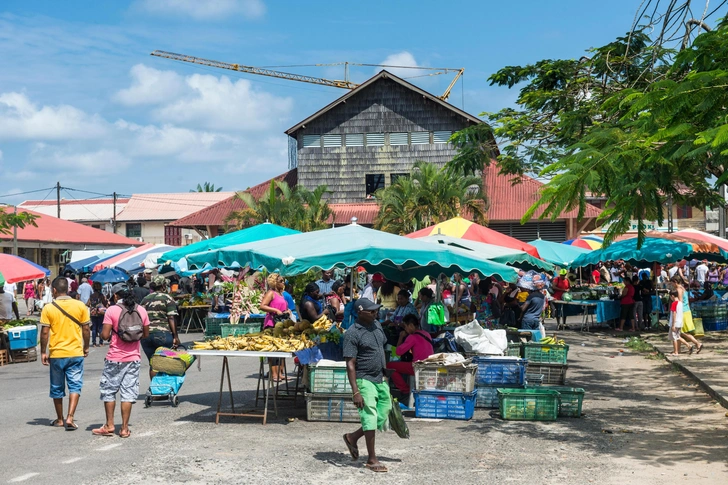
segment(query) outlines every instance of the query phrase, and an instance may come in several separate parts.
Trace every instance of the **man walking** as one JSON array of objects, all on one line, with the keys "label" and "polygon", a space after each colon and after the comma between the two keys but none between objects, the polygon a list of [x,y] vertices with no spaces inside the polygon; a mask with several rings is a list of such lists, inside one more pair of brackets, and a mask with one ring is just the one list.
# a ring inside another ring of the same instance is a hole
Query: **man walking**
[{"label": "man walking", "polygon": [[[90,340],[90,317],[88,307],[80,301],[69,297],[68,280],[64,277],[58,277],[52,282],[53,302],[44,306],[40,317],[41,331],[41,358],[42,364],[50,367],[50,396],[53,400],[57,418],[49,423],[55,427],[64,427],[68,431],[73,431],[78,428],[74,420],[74,415],[80,396],[83,380],[84,358],[88,356]],[[69,395],[68,413],[64,421],[63,412],[63,401],[67,384]]]},{"label": "man walking", "polygon": [[80,299],[84,304],[88,304],[89,299],[93,291],[92,286],[88,283],[88,279],[84,277],[81,284],[78,288],[78,292]]},{"label": "man walking", "polygon": [[[150,322],[148,337],[142,339],[141,344],[143,350],[149,361],[158,347],[177,347],[180,343],[177,332],[175,317],[179,314],[177,306],[173,298],[166,293],[167,282],[164,276],[156,275],[150,284],[151,293],[142,300],[141,305],[147,311]],[[157,374],[150,368],[150,378]]]},{"label": "man walking", "polygon": [[106,358],[100,383],[101,399],[104,403],[106,418],[106,423],[99,428],[92,430],[93,435],[104,436],[113,436],[115,430],[114,419],[116,394],[120,393],[122,424],[119,434],[120,438],[128,438],[131,434],[128,425],[133,404],[136,402],[139,390],[139,378],[141,361],[140,340],[149,334],[149,319],[146,310],[136,303],[134,295],[124,283],[117,283],[111,289],[116,304],[107,309],[103,321],[102,339],[111,340]]},{"label": "man walking", "polygon": [[353,394],[353,402],[359,411],[361,427],[353,433],[344,434],[343,439],[354,461],[359,458],[358,440],[364,436],[369,457],[365,467],[375,472],[388,472],[386,466],[379,461],[375,452],[375,430],[383,430],[383,425],[387,422],[392,403],[388,383],[384,380],[383,371],[386,366],[384,350],[386,335],[376,317],[381,306],[365,298],[361,298],[354,303],[354,307],[358,313],[358,318],[355,324],[348,329],[344,336],[343,354],[346,359],[347,373]]}]

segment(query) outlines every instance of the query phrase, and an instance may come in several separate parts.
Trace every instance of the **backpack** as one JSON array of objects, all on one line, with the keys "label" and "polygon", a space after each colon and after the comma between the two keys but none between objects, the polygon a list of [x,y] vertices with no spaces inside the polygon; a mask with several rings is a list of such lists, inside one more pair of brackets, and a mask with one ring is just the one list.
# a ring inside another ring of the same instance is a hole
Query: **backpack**
[{"label": "backpack", "polygon": [[137,310],[137,305],[135,305],[130,309],[120,304],[122,311],[120,315],[116,332],[120,339],[125,342],[135,342],[140,341],[143,336],[143,323],[141,315]]}]

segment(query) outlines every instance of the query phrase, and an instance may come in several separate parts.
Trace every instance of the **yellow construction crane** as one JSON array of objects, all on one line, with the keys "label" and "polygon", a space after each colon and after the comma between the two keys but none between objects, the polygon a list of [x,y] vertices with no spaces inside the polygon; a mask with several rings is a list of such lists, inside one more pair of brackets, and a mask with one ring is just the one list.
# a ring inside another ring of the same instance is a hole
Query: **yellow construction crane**
[{"label": "yellow construction crane", "polygon": [[309,66],[322,66],[345,65],[345,80],[333,80],[272,70],[267,68],[263,68],[223,62],[186,55],[156,50],[150,55],[189,63],[253,74],[267,76],[282,79],[290,80],[346,89],[354,89],[360,85],[348,80],[349,66],[363,66],[414,69],[436,71],[423,76],[431,76],[445,74],[452,72],[456,73],[454,78],[443,95],[438,98],[447,100],[456,82],[464,73],[464,68],[437,68],[370,64],[358,64],[349,62],[329,64],[315,64]]}]

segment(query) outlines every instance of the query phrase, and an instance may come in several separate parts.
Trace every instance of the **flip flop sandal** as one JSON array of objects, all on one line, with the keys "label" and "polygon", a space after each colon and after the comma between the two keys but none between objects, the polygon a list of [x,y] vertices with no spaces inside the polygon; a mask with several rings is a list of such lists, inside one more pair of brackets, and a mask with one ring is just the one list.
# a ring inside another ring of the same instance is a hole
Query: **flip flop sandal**
[{"label": "flip flop sandal", "polygon": [[380,463],[376,463],[378,464],[366,464],[365,466],[371,470],[372,471],[377,473],[388,472],[387,468],[384,464]]},{"label": "flip flop sandal", "polygon": [[345,443],[352,457],[352,461],[354,461],[358,460],[359,456],[358,446],[357,448],[356,446],[351,444],[347,438],[347,437],[346,433],[343,437]]},{"label": "flip flop sandal", "polygon": [[[63,420],[55,419],[53,419],[49,421],[49,425],[52,427],[56,427],[60,428],[65,427]],[[60,425],[59,423],[60,420]]]},{"label": "flip flop sandal", "polygon": [[120,432],[119,434],[120,438],[129,438],[131,435],[131,430],[128,430],[127,433]]},{"label": "flip flop sandal", "polygon": [[78,429],[78,427],[75,423],[75,422],[70,423],[64,422],[64,427],[66,431],[74,431]]},{"label": "flip flop sandal", "polygon": [[704,346],[704,344],[701,344],[697,349],[696,354],[700,354],[700,353],[702,350]]},{"label": "flip flop sandal", "polygon": [[692,355],[694,350],[694,346],[691,346],[689,349],[688,355]]},{"label": "flip flop sandal", "polygon": [[114,436],[114,433],[105,428],[105,426],[102,426],[102,427],[95,429],[92,430],[92,434],[98,436]]}]

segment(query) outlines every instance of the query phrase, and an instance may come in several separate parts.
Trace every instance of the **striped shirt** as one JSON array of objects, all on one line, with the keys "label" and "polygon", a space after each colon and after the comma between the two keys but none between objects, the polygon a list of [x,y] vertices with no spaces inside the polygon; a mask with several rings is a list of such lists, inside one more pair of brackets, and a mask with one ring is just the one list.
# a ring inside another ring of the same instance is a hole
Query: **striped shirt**
[{"label": "striped shirt", "polygon": [[330,293],[332,293],[332,287],[335,281],[336,280],[330,279],[327,281],[326,282],[322,279],[316,281],[317,286],[319,287],[320,293],[322,297]]},{"label": "striped shirt", "polygon": [[383,380],[383,370],[386,366],[384,347],[386,343],[386,336],[379,322],[375,321],[368,327],[357,322],[348,329],[344,334],[343,356],[346,358],[352,358],[356,359],[356,379],[364,379],[374,383],[381,383]]}]

